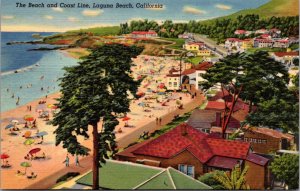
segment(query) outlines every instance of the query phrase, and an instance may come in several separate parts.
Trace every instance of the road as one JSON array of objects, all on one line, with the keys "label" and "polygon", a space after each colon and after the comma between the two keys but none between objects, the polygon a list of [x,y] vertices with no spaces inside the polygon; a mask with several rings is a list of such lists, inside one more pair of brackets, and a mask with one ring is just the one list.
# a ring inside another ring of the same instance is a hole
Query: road
[{"label": "road", "polygon": [[205,43],[207,47],[208,48],[212,50],[216,53],[217,53],[219,57],[222,57],[227,55],[227,50],[223,47],[219,45],[216,44],[216,42],[208,38],[203,35],[198,34],[194,34],[194,40],[197,41],[201,41]]}]

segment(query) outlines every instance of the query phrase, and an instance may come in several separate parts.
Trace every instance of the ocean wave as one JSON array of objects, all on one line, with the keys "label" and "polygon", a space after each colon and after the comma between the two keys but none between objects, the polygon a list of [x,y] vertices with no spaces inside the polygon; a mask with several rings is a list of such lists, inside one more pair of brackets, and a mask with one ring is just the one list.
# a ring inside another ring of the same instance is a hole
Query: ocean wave
[{"label": "ocean wave", "polygon": [[24,72],[29,71],[35,68],[35,67],[39,67],[40,65],[38,61],[37,63],[33,64],[32,65],[17,69],[4,72],[0,72],[2,73],[0,75],[3,76],[13,74]]}]

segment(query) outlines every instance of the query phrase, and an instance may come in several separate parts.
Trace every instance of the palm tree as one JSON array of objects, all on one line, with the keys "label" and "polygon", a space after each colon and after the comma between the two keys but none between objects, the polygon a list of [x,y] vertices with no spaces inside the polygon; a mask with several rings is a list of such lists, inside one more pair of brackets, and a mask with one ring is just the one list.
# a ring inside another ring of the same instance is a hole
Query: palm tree
[{"label": "palm tree", "polygon": [[229,174],[225,172],[219,173],[214,175],[213,178],[223,185],[222,186],[226,189],[231,190],[233,190],[250,189],[249,185],[246,184],[245,176],[247,172],[249,167],[247,165],[242,171],[240,165],[236,165],[233,169],[230,174]]}]

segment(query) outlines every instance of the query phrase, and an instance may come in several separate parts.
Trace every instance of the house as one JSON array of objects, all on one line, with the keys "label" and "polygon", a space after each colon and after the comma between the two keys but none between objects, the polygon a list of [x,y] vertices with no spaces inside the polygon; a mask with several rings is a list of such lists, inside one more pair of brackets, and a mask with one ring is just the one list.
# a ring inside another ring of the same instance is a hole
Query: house
[{"label": "house", "polygon": [[241,48],[245,50],[253,47],[253,40],[251,39],[244,39],[243,41],[242,39],[242,44]]},{"label": "house", "polygon": [[280,37],[281,33],[281,31],[279,29],[273,28],[269,30],[269,34],[273,37],[271,38],[276,38]]},{"label": "house", "polygon": [[201,49],[197,51],[197,55],[200,56],[211,56],[211,50],[207,49]]},{"label": "house", "polygon": [[189,38],[193,38],[193,34],[191,33],[186,33],[178,35],[178,38],[189,39]]},{"label": "house", "polygon": [[[179,171],[171,167],[165,168],[154,167],[135,163],[128,162],[124,162],[113,160],[107,160],[105,164],[99,169],[100,174],[99,179],[99,187],[104,190],[119,190],[124,189],[128,190],[143,189],[155,189],[162,190],[166,189],[170,190],[177,189],[206,189],[204,190],[212,189],[211,187],[199,181],[194,179]],[[76,189],[92,189],[92,170],[82,175],[55,187],[54,189],[66,189],[66,188],[71,190]]]},{"label": "house", "polygon": [[150,31],[134,31],[131,33],[131,37],[134,38],[154,38],[158,36],[156,32],[152,30],[148,30]]},{"label": "house", "polygon": [[256,30],[255,33],[256,34],[267,34],[270,32],[268,30],[264,29],[258,29],[260,30]]},{"label": "house", "polygon": [[227,38],[225,42],[225,48],[230,49],[231,49],[235,47],[236,49],[240,49],[240,48],[242,45],[242,40],[241,40],[237,38]]},{"label": "house", "polygon": [[279,40],[275,40],[273,46],[273,47],[284,48],[288,48],[290,44],[290,43],[288,39],[281,39]]},{"label": "house", "polygon": [[293,66],[293,62],[295,59],[299,59],[299,54],[298,50],[297,52],[293,52],[289,51],[291,52],[274,52],[272,55],[275,60],[282,63],[286,64],[287,67],[291,66],[292,64]]},{"label": "house", "polygon": [[269,34],[263,34],[259,36],[261,37],[259,38],[266,39],[272,39],[272,36]]},{"label": "house", "polygon": [[206,45],[202,42],[188,42],[184,44],[183,47],[185,50],[192,51],[196,51],[196,52],[202,48],[206,47],[204,46]]},{"label": "house", "polygon": [[167,79],[167,83],[166,86],[168,90],[179,90],[180,88],[180,71],[173,68],[170,71],[169,69],[169,74],[166,75]]},{"label": "house", "polygon": [[172,167],[192,177],[197,178],[206,173],[216,170],[221,170],[230,172],[234,166],[238,164],[243,168],[246,164],[249,168],[246,178],[246,182],[250,187],[252,189],[265,189],[270,183],[270,179],[268,167],[269,159],[257,155],[251,152],[250,144],[245,142],[229,140],[211,137],[204,133],[184,123],[183,123],[166,133],[154,139],[145,141],[132,146],[125,150],[116,154],[117,159],[121,161],[127,161],[141,163],[148,165],[166,168]]},{"label": "house", "polygon": [[195,71],[196,69],[196,81],[195,85],[196,83],[196,88],[197,90],[201,89],[201,86],[199,85],[201,81],[202,82],[205,81],[204,77],[203,79],[201,75],[206,73],[207,70],[213,66],[212,62],[203,62],[199,64],[195,66],[194,67]]},{"label": "house", "polygon": [[249,127],[242,129],[244,130],[244,134],[243,141],[248,142],[251,144],[251,148],[252,148],[254,152],[265,154],[270,154],[271,152],[275,152],[282,149],[284,150],[288,150],[294,143],[294,136],[289,134],[280,132],[275,130],[263,127]]},{"label": "house", "polygon": [[253,46],[256,48],[260,48],[273,47],[273,40],[269,39],[265,39],[258,38],[254,39],[254,43]]},{"label": "house", "polygon": [[247,31],[245,30],[236,30],[234,33],[234,34],[239,35],[245,35]]}]

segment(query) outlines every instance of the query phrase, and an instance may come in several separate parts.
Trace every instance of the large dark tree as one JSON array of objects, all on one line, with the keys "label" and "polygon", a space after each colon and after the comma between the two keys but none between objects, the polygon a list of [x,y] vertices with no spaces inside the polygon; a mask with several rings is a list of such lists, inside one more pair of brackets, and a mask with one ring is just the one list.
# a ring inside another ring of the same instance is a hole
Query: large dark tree
[{"label": "large dark tree", "polygon": [[299,133],[299,76],[298,74],[292,78],[293,86],[288,89],[282,88],[280,94],[269,99],[261,100],[258,104],[258,108],[256,112],[249,115],[246,119],[245,123],[255,126],[266,126],[275,129],[279,128],[286,132],[290,131],[294,133]]},{"label": "large dark tree", "polygon": [[279,96],[287,89],[288,77],[287,71],[282,64],[271,59],[267,53],[263,52],[257,52],[253,54],[239,53],[230,55],[222,59],[207,71],[207,73],[202,75],[203,78],[207,80],[201,84],[204,90],[206,90],[218,84],[221,85],[221,89],[223,93],[223,97],[225,106],[225,110],[223,114],[222,127],[222,134],[224,136],[235,105],[238,99],[241,99],[250,103],[250,113],[251,111],[252,105],[258,103],[260,100],[269,99],[275,96]]},{"label": "large dark tree", "polygon": [[298,189],[299,187],[299,155],[288,154],[284,154],[284,155],[275,158],[273,162],[271,163],[270,168],[272,172],[278,180],[283,180],[287,184],[289,189]]},{"label": "large dark tree", "polygon": [[[71,154],[87,155],[89,150],[78,142],[78,136],[83,136],[88,138],[88,127],[92,127],[93,145],[93,189],[99,189],[99,168],[101,162],[105,163],[105,159],[109,158],[108,152],[112,153],[112,157],[116,152],[117,146],[115,140],[114,128],[118,124],[117,115],[129,112],[129,105],[130,103],[129,94],[135,95],[139,85],[140,81],[135,81],[131,76],[132,57],[135,57],[141,53],[142,49],[134,46],[131,47],[118,44],[108,44],[96,48],[76,66],[65,68],[66,71],[60,82],[62,96],[58,100],[58,106],[60,110],[54,117],[52,123],[58,126],[54,133],[56,134],[56,145],[62,144]],[[102,122],[102,128],[98,127],[99,122]]]}]

